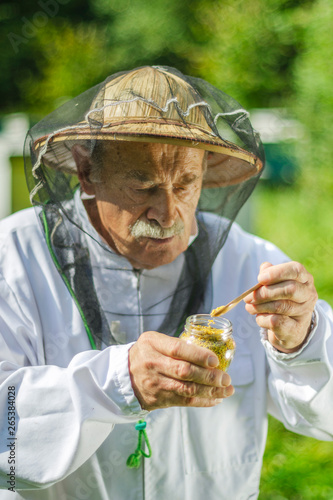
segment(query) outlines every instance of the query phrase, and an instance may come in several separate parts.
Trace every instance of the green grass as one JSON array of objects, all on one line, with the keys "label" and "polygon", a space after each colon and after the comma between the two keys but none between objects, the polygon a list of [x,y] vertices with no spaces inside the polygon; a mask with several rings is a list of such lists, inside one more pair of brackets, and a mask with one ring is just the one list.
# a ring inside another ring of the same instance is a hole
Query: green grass
[{"label": "green grass", "polygon": [[254,232],[260,236],[273,242],[293,259],[302,263],[314,277],[319,296],[333,305],[333,268],[331,264],[333,260],[333,182],[329,183],[329,177],[323,180],[323,184],[318,188],[315,178],[312,185],[305,181],[299,186],[273,189],[260,186],[256,194],[254,205]]},{"label": "green grass", "polygon": [[269,434],[264,459],[259,500],[333,500],[333,442],[324,442],[298,435],[285,430],[283,426],[274,419],[269,418]]}]

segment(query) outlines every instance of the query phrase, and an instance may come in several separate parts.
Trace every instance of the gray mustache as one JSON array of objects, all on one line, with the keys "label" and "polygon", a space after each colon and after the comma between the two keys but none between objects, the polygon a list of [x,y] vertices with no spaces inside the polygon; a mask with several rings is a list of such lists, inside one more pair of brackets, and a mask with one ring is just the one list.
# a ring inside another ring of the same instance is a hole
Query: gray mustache
[{"label": "gray mustache", "polygon": [[159,239],[165,239],[177,235],[181,234],[184,230],[184,224],[179,218],[172,227],[168,228],[162,228],[158,222],[154,221],[146,222],[148,221],[138,220],[130,227],[130,231],[132,236],[137,239],[144,237]]}]

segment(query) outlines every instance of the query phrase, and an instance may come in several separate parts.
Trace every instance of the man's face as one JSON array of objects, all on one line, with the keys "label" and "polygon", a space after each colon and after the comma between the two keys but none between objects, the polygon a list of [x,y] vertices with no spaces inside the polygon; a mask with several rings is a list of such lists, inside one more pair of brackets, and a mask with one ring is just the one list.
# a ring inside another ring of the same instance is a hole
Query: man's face
[{"label": "man's face", "polygon": [[114,250],[127,258],[134,268],[152,268],[172,262],[187,248],[194,221],[195,210],[200,196],[205,158],[204,151],[181,146],[152,143],[136,143],[125,142],[106,143],[103,147],[103,163],[99,182],[93,182],[88,185],[81,180],[82,187],[89,194],[94,194],[96,202],[95,209],[88,211],[91,221],[97,230]]}]

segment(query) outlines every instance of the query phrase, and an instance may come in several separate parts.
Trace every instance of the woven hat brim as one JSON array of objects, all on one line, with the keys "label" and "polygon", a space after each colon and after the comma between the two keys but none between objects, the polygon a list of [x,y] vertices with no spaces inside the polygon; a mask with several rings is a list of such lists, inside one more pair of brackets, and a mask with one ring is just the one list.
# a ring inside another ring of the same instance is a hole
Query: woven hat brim
[{"label": "woven hat brim", "polygon": [[164,143],[206,150],[210,152],[207,169],[204,176],[203,187],[219,187],[236,184],[257,175],[263,167],[263,162],[250,152],[228,141],[222,139],[202,129],[198,125],[159,119],[131,119],[116,120],[99,127],[88,126],[85,121],[74,127],[54,134],[50,138],[42,137],[35,142],[35,153],[39,154],[42,148],[47,144],[42,160],[46,166],[71,174],[76,174],[76,165],[72,156],[71,149],[74,144],[90,140],[115,141],[144,142]]}]

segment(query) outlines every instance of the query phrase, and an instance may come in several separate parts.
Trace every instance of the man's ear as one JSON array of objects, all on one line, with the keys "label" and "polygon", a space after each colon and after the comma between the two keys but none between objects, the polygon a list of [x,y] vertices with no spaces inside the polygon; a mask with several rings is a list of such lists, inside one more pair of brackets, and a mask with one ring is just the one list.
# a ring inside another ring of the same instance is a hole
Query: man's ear
[{"label": "man's ear", "polygon": [[95,195],[94,183],[90,182],[91,165],[91,161],[90,154],[87,148],[81,145],[77,144],[72,147],[71,151],[77,168],[77,173],[80,184],[83,191],[89,195]]}]

